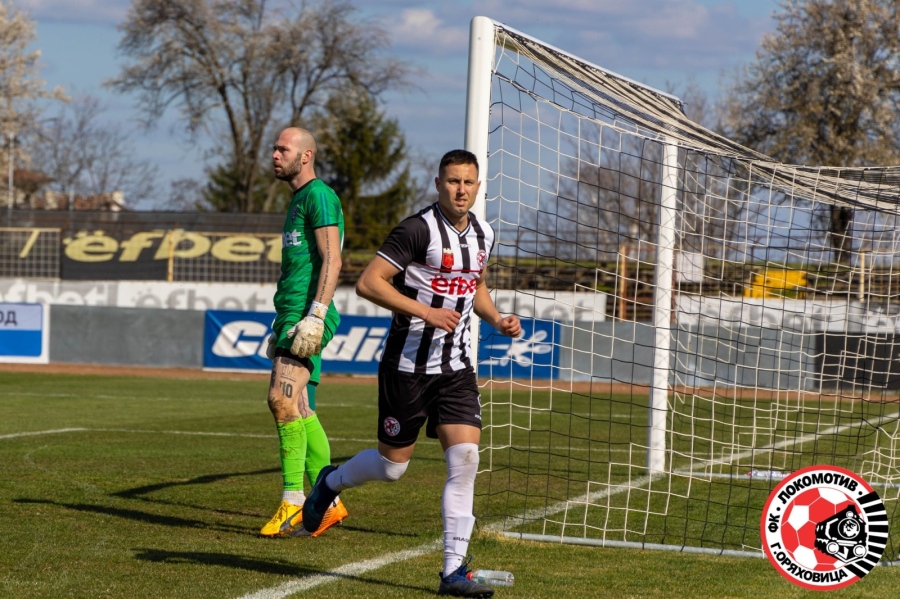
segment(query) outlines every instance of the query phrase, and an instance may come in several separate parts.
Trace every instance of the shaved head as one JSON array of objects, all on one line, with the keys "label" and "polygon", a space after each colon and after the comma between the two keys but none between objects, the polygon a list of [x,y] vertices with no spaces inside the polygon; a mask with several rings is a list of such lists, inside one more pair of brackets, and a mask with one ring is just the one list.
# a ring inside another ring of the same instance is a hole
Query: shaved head
[{"label": "shaved head", "polygon": [[305,129],[294,127],[284,129],[283,134],[287,134],[289,138],[298,150],[300,152],[308,150],[312,150],[314,156],[317,151],[317,145],[315,140],[311,133]]}]

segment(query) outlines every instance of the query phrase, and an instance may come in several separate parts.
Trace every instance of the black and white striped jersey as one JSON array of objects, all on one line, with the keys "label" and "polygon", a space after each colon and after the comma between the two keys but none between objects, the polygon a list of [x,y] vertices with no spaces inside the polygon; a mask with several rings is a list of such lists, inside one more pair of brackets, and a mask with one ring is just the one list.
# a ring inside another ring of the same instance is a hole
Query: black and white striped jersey
[{"label": "black and white striped jersey", "polygon": [[431,307],[452,309],[462,314],[459,325],[453,334],[426,324],[420,318],[394,313],[381,364],[405,372],[431,374],[456,371],[471,366],[469,354],[471,316],[477,282],[487,263],[494,241],[494,233],[489,224],[479,220],[470,211],[468,227],[461,233],[445,218],[437,203],[404,220],[394,228],[378,252],[380,256],[401,270],[393,279],[393,285],[402,294]]}]

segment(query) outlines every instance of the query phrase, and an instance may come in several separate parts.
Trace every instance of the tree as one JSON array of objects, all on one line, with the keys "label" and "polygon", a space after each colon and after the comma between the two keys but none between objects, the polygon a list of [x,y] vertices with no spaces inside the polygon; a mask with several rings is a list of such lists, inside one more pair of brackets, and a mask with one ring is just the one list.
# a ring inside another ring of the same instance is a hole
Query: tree
[{"label": "tree", "polygon": [[239,189],[228,209],[245,213],[273,208],[277,184],[273,179],[267,202],[254,193],[277,130],[288,125],[303,125],[308,113],[324,104],[332,94],[362,90],[376,98],[390,87],[404,84],[409,71],[402,63],[380,56],[388,41],[385,31],[373,24],[355,22],[354,9],[347,0],[323,1],[314,5],[286,0],[272,5],[264,0],[135,0],[122,26],[121,52],[133,61],[109,84],[119,92],[136,92],[149,124],[155,122],[171,106],[177,107],[188,131],[196,139],[202,132],[222,141],[216,146],[223,163],[233,168]]},{"label": "tree", "polygon": [[[229,211],[234,203],[234,198],[242,193],[241,181],[237,167],[233,162],[214,166],[207,171],[208,179],[200,194],[200,199],[194,207],[201,210],[224,211]],[[290,188],[275,179],[271,169],[271,160],[260,165],[260,173],[251,192],[253,196],[252,204],[265,206],[263,211],[279,210],[286,208],[291,198]]]},{"label": "tree", "polygon": [[373,249],[378,247],[392,227],[408,213],[417,196],[408,161],[406,142],[396,120],[388,119],[368,94],[335,94],[327,103],[326,110],[316,121],[318,152],[316,167],[318,176],[333,188],[341,199],[347,231],[345,247],[349,249]]},{"label": "tree", "polygon": [[61,194],[98,195],[120,190],[129,204],[154,198],[157,175],[157,168],[148,162],[136,159],[133,150],[134,142],[116,126],[105,121],[103,117],[105,109],[97,98],[87,95],[74,97],[70,104],[62,108],[55,117],[50,119],[41,132],[41,136],[47,139],[46,148],[42,155],[41,169],[54,181],[51,187]]},{"label": "tree", "polygon": [[[724,130],[732,139],[786,163],[854,167],[898,164],[900,157],[900,48],[898,4],[893,0],[786,0],[781,3],[782,12],[775,14],[776,30],[764,38],[755,62],[737,77],[724,102]],[[852,224],[852,209],[835,205],[819,216],[829,235],[837,262],[849,261],[849,230]]]},{"label": "tree", "polygon": [[[24,141],[30,138],[35,132],[41,111],[37,103],[38,99],[49,98],[64,100],[65,96],[61,89],[46,90],[44,81],[38,77],[40,50],[27,51],[36,39],[35,24],[27,14],[16,9],[9,0],[0,0],[0,97],[0,137],[17,136],[20,142],[16,148],[18,155],[13,159],[26,164],[30,161]],[[9,153],[3,152],[2,163],[8,167]]]}]

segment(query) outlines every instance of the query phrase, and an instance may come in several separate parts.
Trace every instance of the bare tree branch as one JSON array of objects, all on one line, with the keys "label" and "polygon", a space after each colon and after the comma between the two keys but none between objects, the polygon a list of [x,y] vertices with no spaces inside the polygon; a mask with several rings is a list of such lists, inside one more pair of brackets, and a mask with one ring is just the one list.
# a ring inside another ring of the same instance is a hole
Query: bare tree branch
[{"label": "bare tree branch", "polygon": [[155,122],[170,108],[176,108],[194,140],[201,132],[222,139],[223,145],[214,149],[237,172],[241,190],[231,209],[248,213],[262,209],[265,202],[254,196],[262,164],[278,129],[290,125],[302,125],[309,109],[323,105],[334,91],[360,89],[376,97],[391,87],[405,85],[409,72],[405,65],[380,55],[389,42],[385,31],[373,24],[354,21],[354,7],[346,0],[325,1],[312,4],[285,1],[269,4],[264,0],[135,0],[122,28],[121,52],[133,61],[107,84],[123,93],[136,93],[149,124]]}]

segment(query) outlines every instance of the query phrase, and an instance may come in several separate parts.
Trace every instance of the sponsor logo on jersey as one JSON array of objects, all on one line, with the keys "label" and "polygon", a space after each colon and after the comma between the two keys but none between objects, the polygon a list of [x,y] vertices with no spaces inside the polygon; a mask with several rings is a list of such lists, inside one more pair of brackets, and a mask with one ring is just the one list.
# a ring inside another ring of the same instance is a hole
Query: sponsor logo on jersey
[{"label": "sponsor logo on jersey", "polygon": [[431,287],[434,292],[441,295],[463,295],[474,294],[477,286],[478,278],[473,278],[470,280],[463,277],[458,277],[447,278],[441,275],[437,275],[431,279]]},{"label": "sponsor logo on jersey", "polygon": [[796,585],[813,590],[833,590],[851,585],[871,571],[880,559],[888,539],[888,521],[884,504],[874,490],[860,477],[851,471],[834,466],[820,465],[801,469],[784,478],[771,492],[762,513],[760,531],[766,555],[777,571],[785,578]]},{"label": "sponsor logo on jersey", "polygon": [[302,241],[302,232],[299,232],[296,230],[289,232],[283,232],[283,247],[291,247],[299,245]]}]

